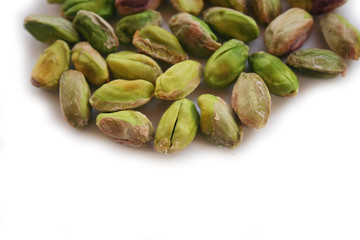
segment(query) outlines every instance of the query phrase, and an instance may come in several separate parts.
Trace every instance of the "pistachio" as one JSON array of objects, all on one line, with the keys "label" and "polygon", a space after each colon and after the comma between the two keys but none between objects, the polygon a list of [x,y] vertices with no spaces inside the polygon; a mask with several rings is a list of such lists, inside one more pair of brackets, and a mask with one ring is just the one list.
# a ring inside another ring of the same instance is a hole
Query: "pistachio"
[{"label": "pistachio", "polygon": [[200,14],[204,6],[204,0],[170,0],[171,3],[176,10],[180,12],[185,12],[189,13],[193,15],[197,15]]},{"label": "pistachio", "polygon": [[102,113],[98,115],[96,120],[96,124],[100,130],[112,140],[118,143],[127,145],[133,147],[143,147],[153,140],[154,136],[154,130],[153,126],[151,122],[145,115],[140,112],[131,110],[125,110],[112,113]]},{"label": "pistachio", "polygon": [[108,54],[113,52],[119,47],[119,42],[113,30],[112,26],[101,17],[97,14],[93,12],[82,10],[78,11],[74,20],[74,24],[76,28],[91,45],[98,51],[103,54]]},{"label": "pistachio", "polygon": [[132,109],[142,106],[150,101],[154,94],[154,86],[150,82],[143,80],[135,80],[131,81],[123,80],[114,80],[110,82],[103,85],[98,89],[94,92],[90,99],[90,103],[93,108],[101,112],[112,112],[121,110]]},{"label": "pistachio", "polygon": [[249,48],[241,41],[234,39],[224,43],[209,59],[206,64],[204,74],[204,79],[206,84],[214,88],[224,88],[229,85],[237,79],[242,71],[245,69],[249,51]]},{"label": "pistachio", "polygon": [[252,0],[251,3],[256,17],[261,24],[268,24],[279,15],[280,15],[282,11],[281,2],[280,0]]},{"label": "pistachio", "polygon": [[137,13],[142,12],[149,9],[156,9],[161,5],[162,1],[163,0],[116,0],[115,2],[115,6],[117,10],[120,15],[125,16]]},{"label": "pistachio", "polygon": [[293,96],[298,93],[299,83],[297,77],[292,70],[277,57],[265,52],[261,51],[253,54],[249,57],[249,64],[253,71],[261,77],[264,81],[268,88],[271,93],[281,96]]},{"label": "pistachio", "polygon": [[155,81],[162,73],[161,67],[151,58],[145,55],[129,51],[120,51],[122,52],[115,53],[108,55],[106,60],[112,74],[115,78],[127,80],[132,80],[141,79],[146,80],[154,84],[155,84]]},{"label": "pistachio", "polygon": [[65,118],[69,124],[73,127],[78,128],[82,128],[88,125],[90,121],[91,115],[91,108],[89,104],[90,91],[89,86],[86,81],[84,76],[81,72],[73,70],[68,70],[62,74],[60,81],[59,94],[60,98],[60,102],[62,113]]},{"label": "pistachio", "polygon": [[188,59],[187,53],[183,49],[177,38],[173,34],[158,26],[148,25],[143,28],[135,32],[133,39],[133,45],[141,51],[152,57],[159,59],[172,64],[183,61]]},{"label": "pistachio", "polygon": [[259,29],[254,19],[238,11],[232,9],[220,7],[212,7],[204,12],[204,19],[210,26],[214,31],[223,36],[229,38],[234,38],[246,42],[256,39],[259,35]]},{"label": "pistachio", "polygon": [[55,3],[59,4],[64,2],[66,0],[47,0],[47,2],[53,4],[51,3]]},{"label": "pistachio", "polygon": [[210,2],[214,5],[229,8],[231,8],[241,12],[246,13],[248,12],[247,0],[210,0]]},{"label": "pistachio", "polygon": [[329,50],[320,49],[312,48],[304,49],[296,51],[289,55],[287,59],[287,64],[295,68],[308,71],[329,74],[345,74],[347,68],[344,60],[339,56],[333,52]]},{"label": "pistachio", "polygon": [[57,40],[49,47],[45,49],[44,54],[40,55],[32,71],[31,77],[31,82],[34,86],[43,88],[51,90],[57,90],[59,86],[59,81],[62,73],[69,69],[70,59],[70,49],[67,43],[61,40]]},{"label": "pistachio", "polygon": [[209,94],[202,94],[198,99],[198,104],[201,111],[200,120],[200,127],[202,132],[206,137],[209,141],[217,145],[230,148],[234,148],[239,145],[242,139],[243,133],[242,125],[240,121],[238,121],[236,116],[230,106],[224,100],[219,97]]},{"label": "pistachio", "polygon": [[304,9],[312,14],[321,14],[327,12],[329,12],[341,6],[347,2],[347,0],[288,0],[288,4],[289,3],[291,7],[296,7]]},{"label": "pistachio", "polygon": [[320,23],[322,32],[327,43],[331,50],[340,56],[346,59],[358,60],[360,56],[360,31],[351,24],[347,19],[342,16],[338,14],[332,13],[327,13],[321,18]]},{"label": "pistachio", "polygon": [[271,107],[271,97],[268,89],[261,77],[254,73],[242,73],[238,79],[233,89],[232,95],[231,102],[232,107],[240,119],[243,124],[249,127],[253,127],[257,129],[264,127],[266,124],[270,115]]},{"label": "pistachio", "polygon": [[268,26],[265,31],[264,38],[265,45],[268,52],[272,54],[277,56],[281,56],[289,53],[300,48],[304,44],[311,32],[314,24],[314,21],[312,16],[304,10],[299,8],[292,8],[283,13],[274,19]]},{"label": "pistachio", "polygon": [[71,51],[71,59],[74,65],[75,69],[83,73],[85,77],[89,83],[95,86],[100,86],[105,83],[109,81],[109,71],[105,60],[98,51],[97,51],[87,42],[80,42],[75,45]]},{"label": "pistachio", "polygon": [[27,31],[34,37],[38,40],[42,42],[50,44],[57,40],[63,40],[70,44],[77,43],[80,39],[78,32],[75,29],[72,22],[63,18],[54,16],[44,15],[28,15],[24,20],[24,26]]},{"label": "pistachio", "polygon": [[116,25],[115,32],[121,44],[130,44],[132,40],[134,33],[138,30],[148,25],[154,25],[161,26],[163,21],[160,13],[154,10],[147,10],[147,11],[140,13],[127,16],[121,19]]},{"label": "pistachio", "polygon": [[187,13],[178,13],[170,18],[169,22],[169,26],[174,35],[178,38],[180,42],[188,52],[195,56],[200,58],[204,58],[208,57],[216,50],[222,45],[217,42],[217,38],[210,28],[205,22],[198,18]]},{"label": "pistachio", "polygon": [[171,67],[163,74],[157,78],[156,82],[155,97],[159,99],[168,100],[177,100],[183,98],[187,96],[191,93],[197,88],[201,81],[203,72],[202,65],[198,62],[191,60],[187,60],[176,64]]},{"label": "pistachio", "polygon": [[95,13],[104,18],[109,18],[114,14],[115,10],[114,0],[65,0],[63,4],[62,5],[62,13],[66,18],[71,19],[75,18],[76,15],[78,11],[83,10],[95,12]]},{"label": "pistachio", "polygon": [[155,136],[154,143],[154,147],[156,151],[161,153],[168,154],[178,153],[185,148],[192,142],[195,137],[197,133],[199,121],[199,115],[193,102],[185,98],[180,100],[175,101],[166,111],[161,118],[156,131]]}]

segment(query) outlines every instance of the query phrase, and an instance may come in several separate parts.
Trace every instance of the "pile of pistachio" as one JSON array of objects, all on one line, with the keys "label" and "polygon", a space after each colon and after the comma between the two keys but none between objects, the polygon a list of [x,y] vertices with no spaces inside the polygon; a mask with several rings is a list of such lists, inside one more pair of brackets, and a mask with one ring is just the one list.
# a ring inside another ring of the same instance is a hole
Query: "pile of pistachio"
[{"label": "pile of pistachio", "polygon": [[[199,129],[210,142],[223,147],[234,148],[240,144],[243,134],[243,125],[258,129],[265,126],[270,115],[271,105],[271,93],[284,97],[297,95],[300,83],[292,68],[314,73],[342,75],[347,71],[344,59],[358,60],[360,55],[360,33],[345,17],[329,12],[344,4],[347,0],[287,0],[292,8],[282,12],[281,0],[240,0],[209,0],[211,7],[203,11],[204,0],[170,0],[171,5],[179,12],[169,19],[170,32],[161,27],[163,22],[160,12],[155,10],[166,0],[48,0],[48,2],[61,4],[61,17],[44,15],[28,15],[24,21],[24,28],[39,41],[50,44],[36,62],[31,75],[31,83],[37,87],[58,91],[62,113],[69,124],[77,129],[89,125],[93,108],[98,112],[96,124],[100,130],[115,142],[141,148],[152,142],[156,151],[167,154],[179,152],[191,143]],[[174,101],[161,117],[156,130],[149,119],[139,111],[133,110],[148,103],[154,96],[160,100]],[[198,87],[203,78],[207,86],[218,89],[225,89],[234,83],[230,104],[219,97],[209,94],[202,94],[197,101],[201,114],[197,110],[195,104],[186,97]],[[312,48],[298,50],[305,42],[312,31],[314,23],[313,14],[323,14],[320,18],[321,31],[330,50]],[[258,24],[265,25],[264,42],[267,52],[257,52],[249,56],[249,47],[245,44],[259,37],[260,32]],[[139,52],[127,51],[116,52],[120,45],[134,45]],[[107,22],[116,12],[122,17],[114,28]],[[164,73],[156,60],[172,64]],[[189,60],[189,56],[207,60],[205,68],[197,61]],[[227,40],[223,44],[218,41],[216,34]],[[251,8],[255,18],[246,15]],[[243,72],[248,64],[252,73]],[[287,56],[285,64],[279,57]],[[92,94],[89,85],[95,88]]]}]

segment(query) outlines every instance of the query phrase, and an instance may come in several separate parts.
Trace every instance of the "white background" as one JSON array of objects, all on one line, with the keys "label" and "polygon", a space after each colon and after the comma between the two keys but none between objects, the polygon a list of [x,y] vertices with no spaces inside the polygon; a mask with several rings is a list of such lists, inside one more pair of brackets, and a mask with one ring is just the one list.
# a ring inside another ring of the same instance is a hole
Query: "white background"
[{"label": "white background", "polygon": [[[59,15],[59,5],[48,5],[45,0],[16,0],[3,3],[1,19],[0,155],[0,240],[47,239],[76,239],[177,240],[259,239],[289,240],[336,239],[360,240],[360,151],[359,141],[360,131],[360,61],[348,61],[348,72],[346,76],[329,79],[312,78],[299,73],[300,87],[299,95],[292,98],[273,97],[272,114],[266,127],[260,130],[246,128],[242,144],[233,150],[219,148],[207,142],[201,134],[179,155],[165,156],[155,152],[151,146],[143,149],[134,149],[114,143],[98,130],[94,121],[86,129],[78,130],[71,128],[62,117],[57,93],[35,88],[30,83],[30,73],[38,57],[48,45],[37,41],[23,29],[23,20],[26,15],[36,13]],[[360,2],[352,0],[337,10],[360,30]],[[151,103],[139,109],[150,117],[155,127],[163,113],[170,104],[153,99]],[[229,101],[232,86],[225,90],[217,91],[208,88],[203,84],[189,97],[195,102],[200,93],[214,93]],[[316,24],[309,40],[303,47],[326,47],[319,31],[319,22],[316,16]],[[249,44],[251,53],[264,49],[261,37]],[[167,1],[161,9],[166,21],[174,12]]]}]

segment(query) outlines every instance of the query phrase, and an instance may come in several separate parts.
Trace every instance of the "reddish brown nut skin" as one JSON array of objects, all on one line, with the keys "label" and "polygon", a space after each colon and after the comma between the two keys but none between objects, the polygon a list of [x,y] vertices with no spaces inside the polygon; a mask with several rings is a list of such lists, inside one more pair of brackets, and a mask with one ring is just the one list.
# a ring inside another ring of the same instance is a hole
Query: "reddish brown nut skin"
[{"label": "reddish brown nut skin", "polygon": [[117,10],[120,15],[125,16],[137,13],[142,12],[149,9],[156,9],[161,5],[162,1],[163,0],[116,0],[115,2],[115,6]]},{"label": "reddish brown nut skin", "polygon": [[291,7],[298,7],[302,8],[306,10],[310,13],[316,15],[321,14],[332,11],[333,10],[341,6],[347,2],[347,0],[288,0],[289,3]]}]

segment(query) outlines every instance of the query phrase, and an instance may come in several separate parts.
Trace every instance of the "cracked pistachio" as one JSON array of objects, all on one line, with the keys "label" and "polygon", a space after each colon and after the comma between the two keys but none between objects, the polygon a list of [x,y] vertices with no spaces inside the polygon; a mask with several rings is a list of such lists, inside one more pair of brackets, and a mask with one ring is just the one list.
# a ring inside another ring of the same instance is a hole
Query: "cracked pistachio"
[{"label": "cracked pistachio", "polygon": [[92,46],[98,51],[103,54],[108,54],[113,52],[119,47],[119,42],[117,38],[111,25],[105,20],[97,14],[93,12],[83,10],[77,11],[77,13],[75,18],[73,22],[75,27]]},{"label": "cracked pistachio", "polygon": [[204,58],[208,57],[222,45],[217,42],[217,38],[210,28],[205,22],[198,18],[187,13],[178,13],[170,18],[169,22],[169,26],[172,32],[179,40],[186,50],[193,55],[200,58]]},{"label": "cracked pistachio", "polygon": [[115,10],[114,0],[65,0],[63,4],[62,5],[61,12],[63,16],[69,19],[74,19],[78,11],[83,10],[95,12],[95,13],[104,18],[109,18],[114,14]]},{"label": "cracked pistachio", "polygon": [[253,0],[251,1],[254,12],[258,21],[262,24],[268,24],[279,15],[282,13],[281,1],[279,0]]},{"label": "cracked pistachio", "polygon": [[189,59],[187,53],[185,52],[177,38],[172,34],[164,29],[158,26],[148,25],[143,28],[135,32],[133,39],[133,45],[137,48],[142,52],[150,56],[164,61],[173,64]]},{"label": "cracked pistachio", "polygon": [[199,122],[199,115],[193,102],[185,98],[175,101],[165,112],[161,118],[156,131],[155,136],[154,143],[154,147],[156,151],[161,153],[168,154],[178,153],[185,148],[192,142],[195,137],[197,133]]},{"label": "cracked pistachio", "polygon": [[247,0],[210,0],[210,1],[213,5],[222,7],[231,8],[241,12],[246,13],[248,12],[248,5]]},{"label": "cracked pistachio", "polygon": [[31,78],[31,82],[35,87],[39,87],[51,90],[57,90],[59,86],[59,81],[61,77],[62,73],[69,69],[70,59],[70,49],[67,43],[61,40],[57,40],[42,53],[39,57],[32,71]]},{"label": "cracked pistachio", "polygon": [[197,15],[200,14],[204,6],[204,0],[170,0],[171,3],[176,10],[180,12],[184,12],[189,13],[193,15]]},{"label": "cracked pistachio", "polygon": [[234,148],[239,145],[242,139],[243,133],[242,125],[240,121],[238,121],[237,117],[229,104],[219,97],[209,94],[204,94],[198,97],[198,104],[201,112],[200,119],[200,125],[201,131],[206,137],[209,141],[217,145],[230,148]]},{"label": "cracked pistachio", "polygon": [[145,11],[149,9],[153,9],[154,10],[158,8],[161,4],[163,0],[116,0],[115,2],[115,6],[117,10],[120,15],[125,16]]},{"label": "cracked pistachio", "polygon": [[126,145],[133,147],[143,147],[149,144],[154,138],[154,130],[153,126],[151,122],[145,115],[140,112],[131,110],[125,110],[112,113],[100,113],[97,117],[96,124],[100,130],[112,140],[118,143]]},{"label": "cracked pistachio", "polygon": [[327,12],[329,12],[341,6],[347,2],[347,0],[288,0],[289,5],[292,7],[296,7],[304,9],[312,14],[321,14]]}]

